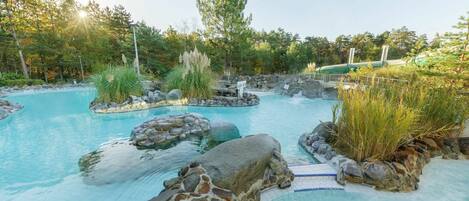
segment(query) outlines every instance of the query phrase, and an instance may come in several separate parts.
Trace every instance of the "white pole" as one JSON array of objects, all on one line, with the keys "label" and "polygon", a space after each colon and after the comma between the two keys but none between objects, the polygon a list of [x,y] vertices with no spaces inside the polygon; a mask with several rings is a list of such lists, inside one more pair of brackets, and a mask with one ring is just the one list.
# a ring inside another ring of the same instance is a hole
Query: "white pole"
[{"label": "white pole", "polygon": [[386,62],[388,58],[389,46],[388,44],[386,47],[385,56],[384,60],[385,59]]},{"label": "white pole", "polygon": [[349,55],[349,57],[348,64],[352,64],[354,61],[353,62],[354,58],[355,48],[350,48]]},{"label": "white pole", "polygon": [[384,67],[384,61],[385,63],[388,59],[388,57],[389,45],[383,45],[383,51],[381,53],[381,62],[383,65]]},{"label": "white pole", "polygon": [[139,62],[138,51],[136,39],[135,26],[136,25],[132,26],[133,28],[133,33],[134,45],[135,51],[136,67],[137,75],[140,76],[140,71]]},{"label": "white pole", "polygon": [[383,45],[382,49],[381,62],[385,62],[387,59],[389,47],[388,45]]}]

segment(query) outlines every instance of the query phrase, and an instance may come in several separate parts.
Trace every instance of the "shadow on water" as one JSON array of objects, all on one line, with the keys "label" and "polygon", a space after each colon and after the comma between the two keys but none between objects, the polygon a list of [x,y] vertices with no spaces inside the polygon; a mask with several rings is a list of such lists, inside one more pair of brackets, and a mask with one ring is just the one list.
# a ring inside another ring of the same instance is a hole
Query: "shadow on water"
[{"label": "shadow on water", "polygon": [[200,149],[199,142],[184,141],[170,148],[162,150],[147,149],[143,150],[139,150],[127,140],[119,140],[107,143],[102,146],[95,152],[80,160],[80,168],[82,172],[83,179],[86,184],[97,185],[102,185],[128,181],[133,180],[152,174],[156,174],[162,172],[167,172],[181,167],[189,162],[193,158],[200,155]]}]

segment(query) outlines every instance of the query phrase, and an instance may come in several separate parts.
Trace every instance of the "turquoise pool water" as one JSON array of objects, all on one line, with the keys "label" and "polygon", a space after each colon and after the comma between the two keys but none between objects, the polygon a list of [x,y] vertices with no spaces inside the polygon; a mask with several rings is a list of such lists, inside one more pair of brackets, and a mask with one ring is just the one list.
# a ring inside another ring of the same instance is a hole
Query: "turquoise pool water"
[{"label": "turquoise pool water", "polygon": [[94,150],[101,144],[114,139],[129,137],[131,129],[137,125],[156,116],[192,112],[197,112],[207,117],[211,120],[221,120],[233,122],[237,125],[243,135],[262,133],[268,133],[281,142],[283,154],[289,163],[299,163],[314,162],[314,159],[305,154],[297,145],[298,136],[303,133],[312,130],[320,121],[329,120],[331,116],[331,105],[336,102],[319,99],[312,100],[301,98],[291,98],[270,94],[261,94],[261,105],[245,108],[168,107],[122,114],[98,115],[91,113],[88,109],[88,104],[95,96],[94,90],[86,88],[55,91],[36,92],[17,94],[7,97],[7,99],[25,105],[23,110],[0,122],[0,200],[42,200],[47,201],[122,200],[147,200],[156,195],[162,190],[162,183],[165,179],[172,178],[180,167],[176,165],[169,170],[157,171],[134,180],[106,185],[96,186],[84,184],[80,175],[77,162],[82,155]]}]

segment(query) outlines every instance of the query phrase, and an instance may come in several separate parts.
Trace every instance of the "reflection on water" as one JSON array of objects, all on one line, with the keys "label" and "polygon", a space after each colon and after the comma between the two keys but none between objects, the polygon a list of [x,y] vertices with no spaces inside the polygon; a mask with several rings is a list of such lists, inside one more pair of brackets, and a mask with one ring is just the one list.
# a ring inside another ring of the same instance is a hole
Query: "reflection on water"
[{"label": "reflection on water", "polygon": [[176,167],[180,167],[186,164],[193,158],[200,155],[200,142],[184,141],[170,148],[163,150],[156,150],[150,149],[140,150],[135,147],[131,142],[126,139],[122,140],[114,140],[101,146],[96,152],[93,152],[80,159],[80,165],[82,169],[81,174],[85,183],[92,185],[102,185],[128,181],[137,179],[143,176],[150,175],[156,172],[165,172],[170,171]]}]

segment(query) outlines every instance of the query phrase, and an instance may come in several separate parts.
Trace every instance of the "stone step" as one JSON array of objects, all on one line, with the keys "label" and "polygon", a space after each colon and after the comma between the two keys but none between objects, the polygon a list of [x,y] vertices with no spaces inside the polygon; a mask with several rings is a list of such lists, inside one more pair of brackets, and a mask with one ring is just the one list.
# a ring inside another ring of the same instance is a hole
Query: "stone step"
[{"label": "stone step", "polygon": [[294,192],[308,191],[310,190],[331,189],[344,189],[341,185],[336,182],[335,177],[336,176],[315,176],[311,177],[295,177],[295,179],[291,187],[292,188]]},{"label": "stone step", "polygon": [[292,170],[293,174],[297,177],[305,177],[324,176],[334,176],[334,178],[337,174],[335,170],[330,166],[327,164],[309,164],[307,165],[303,165],[289,166],[289,169]]},{"label": "stone step", "polygon": [[261,201],[270,201],[274,200],[280,196],[288,193],[292,193],[308,191],[321,190],[342,190],[345,188],[336,182],[336,171],[331,167],[327,164],[307,164],[305,165],[290,165],[289,168],[295,176],[295,178],[290,188],[284,189],[273,188],[265,190],[261,193]]}]

